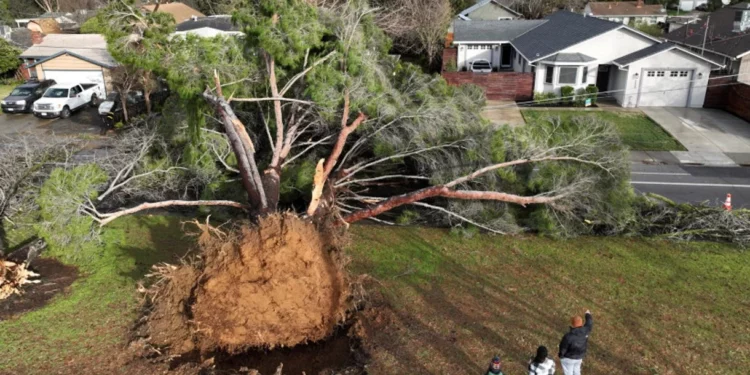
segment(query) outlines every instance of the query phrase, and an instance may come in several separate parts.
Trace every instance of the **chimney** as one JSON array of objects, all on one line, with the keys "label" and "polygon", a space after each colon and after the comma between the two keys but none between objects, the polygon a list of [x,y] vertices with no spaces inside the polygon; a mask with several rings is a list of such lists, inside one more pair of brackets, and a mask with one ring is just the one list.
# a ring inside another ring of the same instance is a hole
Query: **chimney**
[{"label": "chimney", "polygon": [[42,43],[44,38],[44,35],[39,31],[31,31],[31,38],[32,44],[37,45]]},{"label": "chimney", "polygon": [[644,4],[644,1],[642,0],[638,0],[637,3],[636,8],[642,8]]}]

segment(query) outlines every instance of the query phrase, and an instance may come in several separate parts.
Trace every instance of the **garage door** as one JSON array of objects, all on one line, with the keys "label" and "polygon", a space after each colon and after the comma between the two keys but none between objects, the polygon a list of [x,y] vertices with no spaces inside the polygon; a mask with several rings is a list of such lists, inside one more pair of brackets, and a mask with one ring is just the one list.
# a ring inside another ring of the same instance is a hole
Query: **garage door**
[{"label": "garage door", "polygon": [[98,83],[102,92],[103,92],[106,97],[106,91],[103,74],[101,70],[48,70],[44,69],[45,79],[52,79],[59,83],[71,84],[78,83]]},{"label": "garage door", "polygon": [[471,62],[478,60],[485,60],[489,62],[494,65],[493,58],[492,45],[466,45],[465,59],[467,68]]},{"label": "garage door", "polygon": [[674,107],[687,107],[690,95],[693,71],[688,69],[679,69],[675,70],[645,70],[640,89],[638,102],[638,106],[643,107],[655,106]]}]

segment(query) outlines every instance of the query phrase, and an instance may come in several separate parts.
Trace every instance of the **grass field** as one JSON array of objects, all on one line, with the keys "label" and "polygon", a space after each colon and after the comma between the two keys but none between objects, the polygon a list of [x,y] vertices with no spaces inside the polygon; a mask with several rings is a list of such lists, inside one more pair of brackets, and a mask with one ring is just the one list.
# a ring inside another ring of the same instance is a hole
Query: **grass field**
[{"label": "grass field", "polygon": [[179,218],[137,216],[115,222],[105,231],[102,239],[105,244],[99,259],[90,267],[87,274],[72,285],[70,294],[58,297],[50,304],[41,309],[7,321],[0,322],[0,352],[4,353],[0,358],[0,374],[105,374],[118,369],[118,358],[122,357],[129,327],[135,322],[138,304],[137,283],[154,263],[167,261],[173,262],[189,248],[189,242],[182,234]]},{"label": "grass field", "polygon": [[640,151],[686,151],[685,147],[682,145],[650,118],[639,112],[592,111],[574,110],[523,110],[522,114],[528,123],[552,117],[559,117],[564,120],[577,116],[594,116],[613,123],[619,131],[623,141],[631,150]]},{"label": "grass field", "polygon": [[[622,238],[583,238],[561,241],[530,236],[504,237],[477,235],[469,239],[437,229],[355,226],[349,252],[352,272],[372,275],[376,291],[382,292],[391,308],[383,310],[386,325],[365,339],[372,350],[369,374],[480,374],[493,354],[503,356],[507,374],[523,374],[525,361],[541,343],[548,346],[552,354],[571,317],[589,307],[594,312],[595,326],[584,370],[587,375],[741,373],[750,366],[750,327],[747,323],[747,312],[750,307],[750,256],[727,246],[712,244],[683,244]],[[182,233],[179,217],[128,217],[115,222],[104,233],[104,249],[98,262],[72,286],[71,293],[59,297],[44,308],[0,323],[0,374],[156,374],[156,368],[134,368],[123,348],[128,330],[137,315],[137,285],[152,263],[176,260],[191,244]]]},{"label": "grass field", "polygon": [[524,374],[525,364],[538,345],[546,345],[553,354],[573,315],[591,309],[596,319],[583,372],[588,375],[681,374],[743,374],[750,365],[750,325],[746,322],[750,304],[750,255],[716,244],[677,245],[673,243],[623,238],[584,238],[562,241],[533,237],[500,237],[478,236],[468,239],[433,229],[368,227],[355,227],[355,245],[351,250],[354,270],[374,276],[393,307],[392,323],[369,338],[375,348],[369,371],[373,374],[481,374],[495,353],[504,358],[506,374]]},{"label": "grass field", "polygon": [[0,85],[0,99],[1,99],[9,95],[10,93],[16,85]]}]

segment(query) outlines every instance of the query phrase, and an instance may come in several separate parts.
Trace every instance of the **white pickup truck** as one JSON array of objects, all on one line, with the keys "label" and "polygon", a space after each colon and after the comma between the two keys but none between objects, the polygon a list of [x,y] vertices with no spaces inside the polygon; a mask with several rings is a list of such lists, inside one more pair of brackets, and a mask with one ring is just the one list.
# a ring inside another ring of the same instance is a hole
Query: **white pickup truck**
[{"label": "white pickup truck", "polygon": [[104,96],[99,85],[95,83],[82,83],[80,84],[59,84],[52,86],[46,90],[42,97],[35,102],[33,106],[33,112],[35,116],[42,118],[52,118],[56,117],[67,118],[71,115],[72,111],[83,108],[87,105],[96,105],[99,98],[103,98]]}]

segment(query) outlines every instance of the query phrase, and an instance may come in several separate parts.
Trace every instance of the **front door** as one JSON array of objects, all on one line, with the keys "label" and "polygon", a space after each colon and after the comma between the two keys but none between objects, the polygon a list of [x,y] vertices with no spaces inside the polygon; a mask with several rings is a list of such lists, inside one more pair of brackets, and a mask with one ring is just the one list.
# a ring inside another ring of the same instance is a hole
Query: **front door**
[{"label": "front door", "polygon": [[599,92],[604,92],[608,91],[610,71],[611,65],[599,65],[598,70],[596,85]]},{"label": "front door", "polygon": [[511,57],[512,46],[509,44],[502,44],[501,47],[501,67],[506,68],[511,67],[512,63],[512,55]]}]

